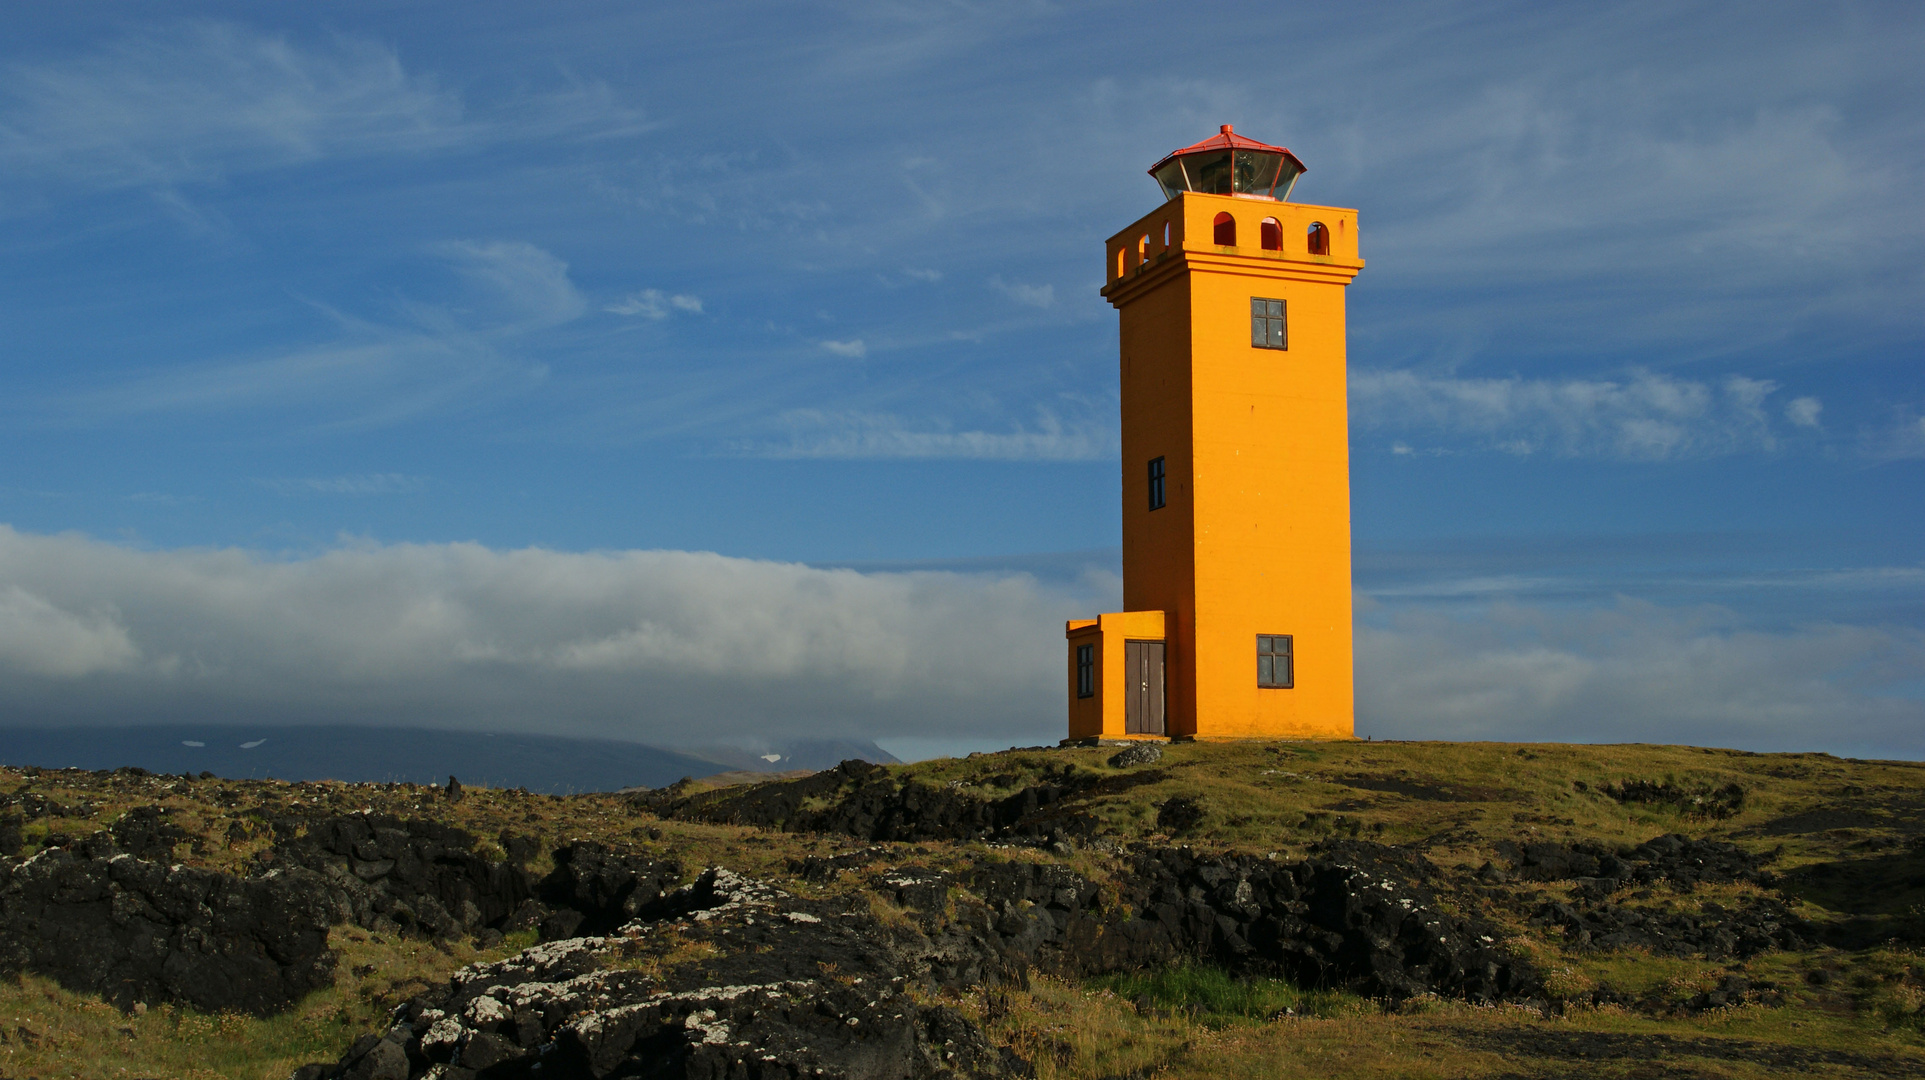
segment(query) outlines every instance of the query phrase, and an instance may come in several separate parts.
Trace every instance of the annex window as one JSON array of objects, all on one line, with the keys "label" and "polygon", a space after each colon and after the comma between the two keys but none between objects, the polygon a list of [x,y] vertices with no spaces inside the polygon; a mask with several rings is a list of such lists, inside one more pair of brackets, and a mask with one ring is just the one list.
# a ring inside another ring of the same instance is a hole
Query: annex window
[{"label": "annex window", "polygon": [[1258,685],[1265,688],[1294,688],[1293,640],[1291,635],[1257,635]]},{"label": "annex window", "polygon": [[1165,492],[1165,458],[1160,456],[1149,461],[1148,466],[1148,507],[1151,511],[1164,507],[1166,503]]},{"label": "annex window", "polygon": [[1095,696],[1095,644],[1083,644],[1076,647],[1076,664],[1077,696],[1081,698],[1089,698]]},{"label": "annex window", "polygon": [[1252,347],[1287,350],[1287,335],[1286,302],[1280,299],[1257,298],[1251,298],[1252,333]]}]

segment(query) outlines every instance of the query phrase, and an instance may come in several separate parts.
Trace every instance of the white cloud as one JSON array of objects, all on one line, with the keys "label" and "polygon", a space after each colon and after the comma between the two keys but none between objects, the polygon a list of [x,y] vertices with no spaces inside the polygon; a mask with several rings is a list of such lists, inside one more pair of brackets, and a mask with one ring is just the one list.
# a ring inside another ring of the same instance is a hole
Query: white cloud
[{"label": "white cloud", "polygon": [[78,614],[62,608],[16,584],[0,585],[0,667],[18,674],[64,679],[121,670],[140,658],[124,627],[105,611]]},{"label": "white cloud", "polygon": [[1915,628],[1819,624],[1764,630],[1719,607],[1675,608],[1622,599],[1610,608],[1572,609],[1501,603],[1457,613],[1362,604],[1357,643],[1359,730],[1381,737],[1465,739],[1680,742],[1761,749],[1876,749],[1887,754],[1925,757],[1925,705],[1914,689],[1925,676],[1925,633]]},{"label": "white cloud", "polygon": [[861,338],[843,341],[833,340],[825,340],[820,343],[821,347],[836,355],[851,358],[861,358],[866,356],[867,350],[866,344]]},{"label": "white cloud", "polygon": [[1819,428],[1822,404],[1818,398],[1806,396],[1793,399],[1785,406],[1785,416],[1795,426],[1811,428]]},{"label": "white cloud", "polygon": [[1053,284],[1033,285],[1006,282],[999,276],[992,276],[989,280],[989,284],[1011,300],[1021,305],[1042,309],[1052,307],[1055,302]]},{"label": "white cloud", "polygon": [[674,310],[697,315],[703,313],[703,304],[699,298],[691,295],[679,294],[670,295],[656,289],[646,289],[631,295],[616,303],[603,308],[607,312],[628,316],[639,316],[653,320],[666,319]]},{"label": "white cloud", "polygon": [[[1349,378],[1354,417],[1361,427],[1428,430],[1482,441],[1487,447],[1513,453],[1654,460],[1776,450],[1780,441],[1763,406],[1777,384],[1735,375],[1714,384],[1641,371],[1621,380],[1432,377],[1409,370],[1359,370]],[[1816,399],[1800,398],[1787,408],[1794,420],[1818,408]]]},{"label": "white cloud", "polygon": [[785,458],[839,458],[852,459],[931,458],[1080,461],[1109,459],[1116,454],[1119,445],[1114,430],[1104,425],[1066,424],[1048,410],[1040,411],[1034,425],[999,431],[957,429],[940,421],[912,423],[890,414],[793,410],[780,419],[790,432],[787,440],[743,443],[737,449],[746,456]]},{"label": "white cloud", "polygon": [[183,716],[278,721],[385,722],[606,734],[669,742],[779,732],[928,734],[966,726],[989,735],[1053,729],[1059,720],[1061,620],[1110,602],[1108,579],[1065,590],[1016,573],[863,573],[669,550],[569,554],[536,549],[498,551],[471,544],[355,545],[288,562],[237,550],[139,551],[69,535],[41,537],[0,526],[0,668],[41,677],[0,679],[0,722],[122,722]]}]

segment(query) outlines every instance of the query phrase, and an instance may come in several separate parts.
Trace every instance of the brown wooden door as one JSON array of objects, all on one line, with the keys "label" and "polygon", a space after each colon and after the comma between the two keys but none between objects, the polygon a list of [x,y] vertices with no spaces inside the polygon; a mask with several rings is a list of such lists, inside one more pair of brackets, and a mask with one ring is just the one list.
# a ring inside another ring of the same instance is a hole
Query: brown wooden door
[{"label": "brown wooden door", "polygon": [[1165,734],[1165,643],[1161,641],[1126,641],[1125,722],[1125,733]]}]

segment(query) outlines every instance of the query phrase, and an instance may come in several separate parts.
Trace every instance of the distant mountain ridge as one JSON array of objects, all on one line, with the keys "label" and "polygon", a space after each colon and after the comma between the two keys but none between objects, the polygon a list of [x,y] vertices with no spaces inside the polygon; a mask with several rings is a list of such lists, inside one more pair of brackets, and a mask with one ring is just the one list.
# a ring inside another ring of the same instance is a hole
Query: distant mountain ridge
[{"label": "distant mountain ridge", "polygon": [[416,728],[382,728],[347,725],[258,726],[167,724],[120,727],[0,728],[0,764],[49,768],[113,769],[132,765],[159,773],[210,773],[227,778],[442,783],[452,774],[465,784],[559,794],[664,786],[686,776],[699,778],[727,771],[771,772],[826,768],[851,757],[884,764],[898,760],[869,741],[829,739],[771,743],[761,749],[729,748],[672,749],[619,740]]}]

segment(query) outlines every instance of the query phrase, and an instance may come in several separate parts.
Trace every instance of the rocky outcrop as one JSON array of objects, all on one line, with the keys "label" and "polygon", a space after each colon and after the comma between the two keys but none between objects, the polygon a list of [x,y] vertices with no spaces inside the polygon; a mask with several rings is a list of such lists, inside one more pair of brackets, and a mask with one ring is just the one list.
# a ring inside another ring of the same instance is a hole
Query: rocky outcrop
[{"label": "rocky outcrop", "polygon": [[1486,880],[1574,881],[1579,898],[1599,899],[1618,889],[1635,886],[1648,887],[1662,884],[1677,892],[1688,892],[1700,884],[1746,883],[1765,887],[1774,883],[1773,875],[1762,868],[1770,857],[1751,853],[1729,842],[1667,834],[1631,848],[1615,849],[1587,840],[1566,845],[1553,842],[1497,843],[1497,852],[1513,865],[1508,875],[1487,864],[1478,874]]},{"label": "rocky outcrop", "polygon": [[309,991],[332,984],[334,959],[327,947],[328,912],[320,899],[320,879],[302,870],[248,878],[145,861],[126,853],[82,854],[55,847],[8,868],[0,894],[0,970],[35,972],[76,991],[95,992],[126,1009],[137,1002],[179,1001],[207,1011],[239,1011],[260,1015],[278,1011]]},{"label": "rocky outcrop", "polygon": [[863,907],[802,899],[720,869],[710,869],[693,884],[660,898],[657,917],[643,916],[612,936],[576,938],[538,946],[502,962],[472,966],[457,973],[446,990],[403,1005],[387,1034],[365,1038],[333,1066],[312,1066],[295,1075],[303,1080],[510,1077],[570,1078],[687,1077],[989,1078],[1027,1074],[1023,1062],[988,1043],[978,1028],[948,1007],[919,1005],[906,991],[915,979],[923,943],[882,926]]},{"label": "rocky outcrop", "polygon": [[406,820],[379,814],[350,814],[308,821],[304,836],[288,836],[276,845],[269,865],[308,870],[317,876],[333,921],[358,925],[382,932],[414,933],[431,937],[465,935],[503,926],[534,893],[526,874],[518,868],[476,852],[474,838],[462,830],[427,820]]},{"label": "rocky outcrop", "polygon": [[1476,1001],[1523,1000],[1538,996],[1541,979],[1531,964],[1498,948],[1494,928],[1445,913],[1426,881],[1437,874],[1427,862],[1374,844],[1343,842],[1328,845],[1303,862],[1287,863],[1247,856],[1202,854],[1185,849],[1140,849],[1113,893],[1059,865],[1021,862],[984,863],[956,880],[914,866],[886,872],[870,884],[899,905],[922,912],[944,912],[952,883],[968,891],[953,903],[955,915],[925,919],[934,943],[929,965],[939,984],[972,985],[1015,976],[1032,967],[1073,976],[1143,969],[1185,959],[1209,962],[1238,974],[1286,977],[1306,986],[1341,987],[1376,997],[1403,998],[1427,992]]},{"label": "rocky outcrop", "polygon": [[1096,823],[1085,814],[1064,808],[1065,801],[1105,784],[1108,791],[1155,781],[1160,775],[1152,771],[1109,780],[1066,764],[1047,782],[1028,786],[1002,799],[988,800],[951,788],[898,779],[885,768],[852,759],[830,770],[792,781],[687,795],[672,788],[637,796],[638,804],[664,816],[800,832],[836,833],[868,840],[902,842],[1004,838],[1059,839],[1088,835]]},{"label": "rocky outcrop", "polygon": [[1808,948],[1818,935],[1815,929],[1776,898],[1754,898],[1732,909],[1709,903],[1696,913],[1602,902],[1572,904],[1552,902],[1541,905],[1533,912],[1532,925],[1561,928],[1573,948],[1603,950],[1640,948],[1661,956],[1702,956],[1708,960],[1745,959],[1771,950]]},{"label": "rocky outcrop", "polygon": [[608,933],[642,915],[655,913],[664,895],[681,884],[682,870],[678,861],[660,861],[613,851],[604,845],[582,842],[558,848],[554,853],[555,870],[538,884],[536,891],[550,912],[539,924],[543,941]]}]

